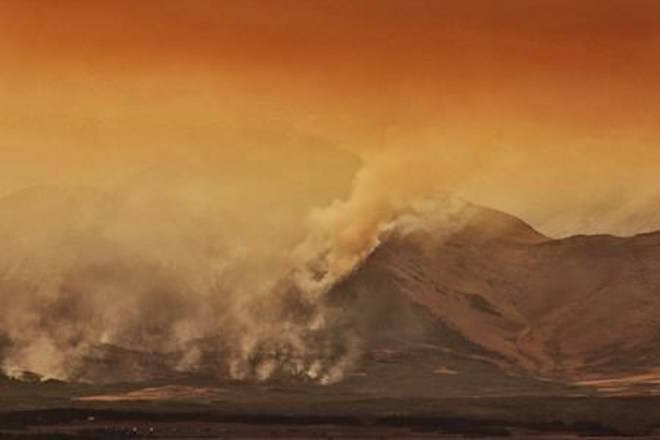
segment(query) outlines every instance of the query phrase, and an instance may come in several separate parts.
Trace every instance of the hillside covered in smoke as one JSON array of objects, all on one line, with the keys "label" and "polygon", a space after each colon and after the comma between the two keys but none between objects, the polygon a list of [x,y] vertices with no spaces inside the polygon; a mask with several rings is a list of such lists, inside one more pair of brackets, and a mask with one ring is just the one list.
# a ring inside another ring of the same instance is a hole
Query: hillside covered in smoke
[{"label": "hillside covered in smoke", "polygon": [[[136,361],[142,356],[160,358],[162,371],[194,372],[202,369],[207,373],[239,379],[265,380],[275,374],[328,383],[339,380],[360,355],[361,339],[343,313],[330,310],[326,303],[327,291],[353,271],[377,245],[382,235],[392,228],[394,209],[379,202],[389,217],[368,217],[369,212],[358,213],[365,222],[355,232],[353,223],[345,223],[352,210],[371,209],[370,203],[336,202],[314,214],[307,225],[285,226],[289,213],[279,220],[274,209],[261,231],[235,217],[216,202],[191,200],[180,186],[165,192],[143,184],[139,189],[108,191],[37,186],[0,199],[0,233],[5,251],[0,259],[0,294],[5,307],[0,322],[0,352],[3,372],[16,377],[27,371],[47,378],[90,381],[139,380],[154,374]],[[123,368],[109,368],[105,360],[118,351],[129,354]]]},{"label": "hillside covered in smoke", "polygon": [[432,349],[437,351],[423,368],[456,374],[476,362],[508,374],[574,380],[654,368],[654,346],[660,326],[656,319],[660,284],[660,238],[656,233],[626,238],[607,236],[577,236],[560,240],[548,238],[514,217],[437,193],[426,198],[423,185],[388,191],[376,190],[383,177],[364,170],[356,179],[351,196],[318,208],[289,234],[255,236],[254,229],[241,230],[229,212],[208,212],[217,205],[192,202],[176,192],[122,190],[108,191],[36,187],[0,199],[0,231],[5,252],[0,256],[0,294],[4,307],[0,322],[0,361],[5,374],[21,378],[27,371],[45,378],[89,382],[139,381],[170,374],[198,375],[252,381],[279,379],[334,383],[360,371],[374,359],[402,357],[403,366]]}]

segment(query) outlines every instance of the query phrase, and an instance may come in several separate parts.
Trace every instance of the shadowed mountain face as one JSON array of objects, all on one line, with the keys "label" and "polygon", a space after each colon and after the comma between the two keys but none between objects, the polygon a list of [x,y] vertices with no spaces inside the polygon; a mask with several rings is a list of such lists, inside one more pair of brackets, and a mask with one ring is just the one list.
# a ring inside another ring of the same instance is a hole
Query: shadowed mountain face
[{"label": "shadowed mountain face", "polygon": [[[519,369],[535,375],[573,380],[585,377],[622,374],[653,369],[658,363],[657,343],[660,333],[660,233],[624,238],[608,236],[576,236],[560,240],[546,238],[519,220],[505,214],[483,208],[469,207],[469,219],[464,228],[441,240],[433,239],[433,233],[418,232],[405,237],[393,237],[380,246],[345,283],[350,291],[359,291],[374,297],[369,307],[386,307],[374,314],[379,317],[373,335],[396,332],[397,322],[405,321],[407,332],[415,331],[423,313],[428,313],[464,340],[458,350],[481,350],[483,356],[508,369]],[[424,312],[411,313],[409,307],[375,305],[383,298],[407,298]],[[400,338],[410,334],[398,331]]]}]

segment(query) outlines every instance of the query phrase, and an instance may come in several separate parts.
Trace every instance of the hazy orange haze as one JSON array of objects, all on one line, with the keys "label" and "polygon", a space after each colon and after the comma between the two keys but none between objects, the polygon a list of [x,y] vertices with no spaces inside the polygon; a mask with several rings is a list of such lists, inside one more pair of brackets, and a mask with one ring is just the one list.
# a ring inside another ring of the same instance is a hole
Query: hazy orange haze
[{"label": "hazy orange haze", "polygon": [[[166,183],[174,168],[186,175],[234,172],[252,182],[236,190],[248,199],[283,176],[300,176],[301,204],[318,203],[346,194],[359,160],[367,166],[386,157],[405,164],[388,184],[422,175],[467,198],[517,214],[553,235],[581,232],[633,233],[660,227],[660,16],[660,3],[652,0],[584,1],[237,1],[14,1],[0,0],[0,195],[34,184],[117,186],[148,170]],[[326,173],[309,172],[311,161],[321,170],[328,164]],[[274,204],[281,195],[273,190],[269,197]]]}]

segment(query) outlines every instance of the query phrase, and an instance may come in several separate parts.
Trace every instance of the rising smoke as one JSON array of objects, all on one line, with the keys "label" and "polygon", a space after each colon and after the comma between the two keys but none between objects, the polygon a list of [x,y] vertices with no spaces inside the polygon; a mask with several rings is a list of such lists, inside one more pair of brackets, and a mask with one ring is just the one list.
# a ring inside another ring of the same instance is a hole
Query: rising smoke
[{"label": "rising smoke", "polygon": [[[398,161],[381,160],[364,167],[357,173],[350,194],[300,216],[301,222],[293,227],[272,220],[248,221],[229,209],[230,200],[214,189],[213,182],[202,182],[190,192],[188,180],[155,189],[141,183],[108,190],[35,187],[3,199],[3,207],[12,218],[1,225],[5,251],[0,261],[0,298],[5,306],[0,321],[0,358],[3,372],[18,378],[27,371],[49,378],[83,381],[141,380],[174,371],[210,374],[242,380],[266,380],[273,377],[297,378],[325,384],[339,381],[360,357],[363,338],[352,314],[350,319],[325,301],[328,292],[355,270],[387,234],[416,227],[433,212],[448,212],[449,205],[429,182],[429,176],[400,176],[405,169]],[[408,183],[392,188],[386,186],[394,178]],[[434,203],[422,203],[434,194]]]},{"label": "rising smoke", "polygon": [[[462,200],[479,194],[478,187],[493,168],[481,168],[477,150],[438,158],[438,148],[418,149],[414,155],[400,149],[366,158],[347,193],[339,189],[322,200],[304,199],[295,179],[281,186],[271,178],[259,184],[241,182],[239,172],[223,182],[188,171],[177,177],[159,175],[103,189],[43,186],[26,189],[1,199],[0,234],[4,250],[0,257],[0,300],[4,307],[0,320],[0,365],[5,374],[20,377],[26,370],[46,378],[94,382],[144,379],[173,372],[203,374],[259,381],[275,378],[291,378],[327,384],[341,380],[360,358],[366,338],[359,317],[368,310],[349,313],[328,301],[328,294],[339,287],[388,236],[431,227],[439,235],[461,224]],[[282,202],[290,194],[295,203]]]}]

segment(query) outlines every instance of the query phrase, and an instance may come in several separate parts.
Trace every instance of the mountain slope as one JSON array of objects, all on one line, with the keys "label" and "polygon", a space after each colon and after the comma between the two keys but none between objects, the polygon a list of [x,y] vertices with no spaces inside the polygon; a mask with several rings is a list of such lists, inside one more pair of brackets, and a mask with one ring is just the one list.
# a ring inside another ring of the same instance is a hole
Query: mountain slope
[{"label": "mountain slope", "polygon": [[[359,344],[360,357],[345,370],[348,387],[378,394],[384,382],[391,384],[390,393],[478,395],[494,392],[547,392],[547,378],[560,383],[649,372],[658,368],[660,327],[660,232],[625,238],[606,236],[576,236],[559,240],[549,239],[512,215],[468,204],[460,214],[459,226],[437,230],[431,227],[389,235],[350,276],[335,286],[326,298],[328,331],[348,336],[349,340],[330,337],[326,340]],[[117,209],[117,200],[76,193],[53,195],[50,188],[39,188],[5,201],[17,209],[4,210],[6,219],[22,218],[25,235],[12,234],[13,221],[0,222],[0,235],[7,250],[13,247],[26,252],[8,252],[0,257],[0,297],[6,298],[7,312],[0,320],[0,324],[19,330],[11,341],[0,327],[0,358],[25,343],[39,342],[45,335],[56,335],[63,345],[56,347],[68,363],[76,362],[71,380],[113,381],[201,375],[227,379],[227,347],[214,339],[217,331],[225,331],[225,344],[235,338],[222,324],[231,313],[222,303],[186,305],[185,298],[192,298],[199,291],[193,269],[205,266],[205,253],[176,254],[176,266],[157,259],[168,243],[145,247],[147,255],[133,253],[126,236],[118,237],[82,214],[100,209],[110,217]],[[199,335],[187,331],[187,324],[198,319],[205,308],[215,326]],[[145,229],[145,235],[176,237],[178,222],[167,223],[155,234],[158,224]],[[29,314],[16,313],[27,300],[14,292],[39,292]],[[89,345],[106,339],[104,321],[108,316],[120,324],[107,342]],[[193,353],[195,368],[182,374],[180,365]],[[66,356],[67,347],[80,348],[81,357]],[[64,218],[43,224],[55,212]],[[34,366],[50,357],[37,356]],[[219,299],[225,291],[210,290]],[[270,320],[278,319],[271,308]]]},{"label": "mountain slope", "polygon": [[543,236],[518,219],[499,212],[473,206],[466,208],[466,224],[454,233],[441,239],[434,238],[433,232],[418,232],[404,237],[393,236],[378,248],[348,282],[361,285],[362,290],[407,296],[476,347],[506,360],[511,369],[520,368],[532,374],[569,379],[647,370],[657,366],[660,353],[656,343],[660,334],[660,233],[624,238],[605,236],[577,236],[561,240],[553,240]]}]

